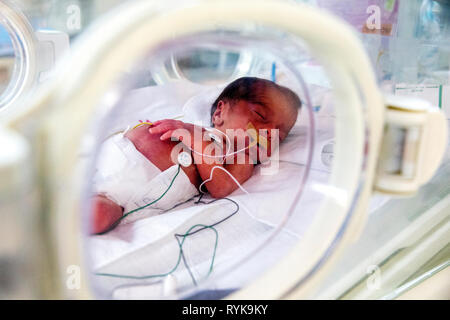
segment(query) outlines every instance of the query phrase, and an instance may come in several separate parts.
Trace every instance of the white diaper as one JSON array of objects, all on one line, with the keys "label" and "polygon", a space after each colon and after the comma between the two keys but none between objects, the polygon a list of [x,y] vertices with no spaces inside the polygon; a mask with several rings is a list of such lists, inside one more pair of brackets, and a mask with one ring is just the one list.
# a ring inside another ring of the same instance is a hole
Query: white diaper
[{"label": "white diaper", "polygon": [[[137,150],[131,141],[121,133],[110,138],[103,143],[99,155],[94,181],[93,191],[98,194],[102,194],[124,208],[125,214],[155,201],[168,191],[162,198],[146,208],[130,214],[123,219],[121,223],[125,223],[160,214],[197,195],[198,191],[181,168],[175,165],[164,171],[160,170]],[[169,187],[173,180],[173,186]]]}]

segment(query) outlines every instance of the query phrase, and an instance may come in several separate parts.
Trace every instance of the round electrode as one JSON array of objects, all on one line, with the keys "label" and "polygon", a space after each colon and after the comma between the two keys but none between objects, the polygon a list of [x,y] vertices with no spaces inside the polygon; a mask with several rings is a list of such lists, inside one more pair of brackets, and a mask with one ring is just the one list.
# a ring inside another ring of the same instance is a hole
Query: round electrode
[{"label": "round electrode", "polygon": [[178,163],[184,167],[188,167],[192,165],[192,159],[191,155],[187,152],[184,151],[179,154],[177,160],[178,158]]}]

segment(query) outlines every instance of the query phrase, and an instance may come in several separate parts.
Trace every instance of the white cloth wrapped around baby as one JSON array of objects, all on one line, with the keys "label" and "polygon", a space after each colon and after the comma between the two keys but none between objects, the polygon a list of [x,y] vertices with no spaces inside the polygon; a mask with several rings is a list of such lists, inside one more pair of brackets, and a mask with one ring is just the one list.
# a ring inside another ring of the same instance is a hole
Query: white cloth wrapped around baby
[{"label": "white cloth wrapped around baby", "polygon": [[198,194],[198,190],[191,182],[179,165],[175,165],[164,171],[160,170],[135,148],[134,144],[121,133],[107,139],[102,145],[97,163],[93,186],[93,191],[106,197],[124,208],[124,217],[120,223],[128,223],[140,219],[161,214],[179,204],[187,201]]}]

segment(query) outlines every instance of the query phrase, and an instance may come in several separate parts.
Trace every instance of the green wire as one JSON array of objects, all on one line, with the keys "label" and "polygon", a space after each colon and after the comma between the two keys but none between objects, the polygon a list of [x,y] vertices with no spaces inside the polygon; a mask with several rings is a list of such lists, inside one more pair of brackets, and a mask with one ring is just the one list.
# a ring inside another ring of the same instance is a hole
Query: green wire
[{"label": "green wire", "polygon": [[163,194],[158,198],[152,202],[143,206],[133,210],[123,215],[119,220],[119,222],[129,215],[144,209],[162,199],[167,193],[171,188],[175,180],[179,174],[181,170],[181,166],[179,164],[178,167],[177,172],[176,174],[172,180],[170,184]]},{"label": "green wire", "polygon": [[179,174],[181,169],[181,167],[179,164],[176,175],[174,177],[168,187],[162,195],[158,198],[152,202],[143,206],[126,213],[120,218],[107,230],[101,233],[96,234],[99,235],[103,235],[107,233],[115,227],[125,218],[131,214],[135,213],[146,208],[151,205],[152,205],[162,199],[167,193],[171,188],[175,180]]},{"label": "green wire", "polygon": [[129,279],[142,280],[161,277],[165,277],[175,272],[179,265],[181,261],[182,255],[182,249],[186,238],[195,227],[201,227],[207,229],[212,229],[215,234],[215,243],[211,262],[207,277],[212,273],[216,254],[218,243],[218,234],[217,230],[213,227],[201,224],[196,224],[188,229],[188,231],[183,235],[180,236],[184,238],[179,245],[180,250],[177,261],[175,265],[172,270],[166,273],[153,275],[141,276],[136,276],[124,275],[105,273],[95,273],[95,275],[100,276]]},{"label": "green wire", "polygon": [[[201,224],[197,224],[188,229],[188,231],[183,235],[174,235],[183,237],[182,241],[179,245],[180,252],[176,263],[172,270],[166,273],[162,274],[143,276],[136,276],[124,275],[105,273],[94,273],[95,275],[100,276],[129,279],[142,280],[161,277],[165,277],[175,272],[179,265],[183,254],[182,248],[186,238],[194,228],[199,227],[206,229],[211,229],[215,232],[215,236],[216,236],[213,254],[209,270],[207,277],[212,273],[218,244],[218,232],[214,227]],[[181,166],[179,164],[177,172],[170,184],[163,194],[158,198],[152,202],[143,206],[133,210],[125,214],[108,230],[100,234],[105,234],[115,226],[126,217],[129,215],[144,209],[151,205],[155,203],[164,197],[171,188],[175,180],[179,174],[181,170]],[[195,284],[195,280],[193,279],[193,280]]]}]

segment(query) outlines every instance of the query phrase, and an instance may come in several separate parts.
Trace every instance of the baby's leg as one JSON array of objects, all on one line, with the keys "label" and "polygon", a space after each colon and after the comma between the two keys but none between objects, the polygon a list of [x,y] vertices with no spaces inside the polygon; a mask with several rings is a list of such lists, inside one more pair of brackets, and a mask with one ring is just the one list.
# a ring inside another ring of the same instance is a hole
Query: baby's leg
[{"label": "baby's leg", "polygon": [[91,219],[90,224],[90,234],[97,234],[102,233],[109,230],[123,215],[123,208],[114,202],[107,198],[100,195],[98,195],[93,198],[93,206]]}]

